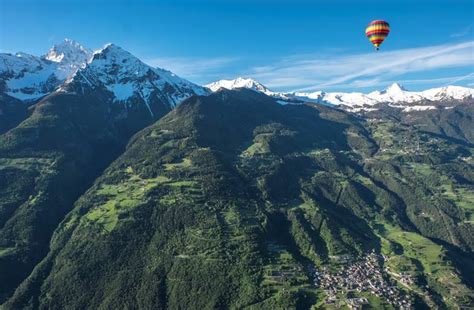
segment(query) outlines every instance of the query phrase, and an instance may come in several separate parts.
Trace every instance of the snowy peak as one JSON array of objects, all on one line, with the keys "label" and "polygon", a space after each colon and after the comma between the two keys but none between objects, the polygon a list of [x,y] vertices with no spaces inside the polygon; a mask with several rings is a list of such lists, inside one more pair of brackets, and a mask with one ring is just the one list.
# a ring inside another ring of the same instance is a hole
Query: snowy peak
[{"label": "snowy peak", "polygon": [[65,81],[67,77],[74,73],[78,68],[83,67],[91,56],[92,52],[73,40],[66,39],[60,44],[53,46],[46,55],[39,57],[24,53],[8,54],[0,54],[0,76],[3,83],[2,89],[7,95],[23,101],[36,101],[53,91],[61,84]]},{"label": "snowy peak", "polygon": [[114,44],[107,44],[104,48],[95,52],[94,53],[90,62],[87,66],[90,70],[96,70],[98,74],[105,76],[109,80],[120,80],[120,78],[127,76],[129,77],[134,76],[143,76],[146,72],[154,70],[152,68],[144,63],[127,51]]},{"label": "snowy peak", "polygon": [[248,78],[239,77],[232,80],[220,80],[207,85],[205,86],[214,92],[222,88],[228,89],[245,88],[264,93],[271,96],[275,94],[275,93],[271,91],[266,87],[260,83],[252,79]]},{"label": "snowy peak", "polygon": [[124,59],[131,58],[135,58],[132,54],[118,46],[112,43],[108,43],[101,49],[94,51],[93,56],[91,62],[94,61],[103,60],[107,59],[110,62],[119,62]]},{"label": "snowy peak", "polygon": [[112,101],[124,103],[128,106],[144,103],[153,117],[157,103],[163,105],[167,108],[173,108],[185,99],[193,95],[203,95],[208,93],[208,90],[179,77],[172,73],[166,70],[149,66],[127,51],[114,44],[107,44],[105,47],[95,52],[90,61],[85,67],[77,71],[75,75],[71,77],[60,91],[85,93],[97,89],[104,89],[112,95]]},{"label": "snowy peak", "polygon": [[450,99],[451,98],[457,100],[462,100],[465,98],[474,97],[474,89],[457,86],[445,86],[447,87],[436,88],[430,89],[422,92],[427,99],[435,101],[438,100]]},{"label": "snowy peak", "polygon": [[332,104],[354,112],[374,110],[376,105],[383,104],[387,104],[391,107],[401,109],[405,112],[436,109],[436,102],[444,101],[448,102],[465,100],[474,98],[474,89],[456,86],[450,86],[431,89],[419,92],[408,91],[399,84],[395,83],[383,91],[376,91],[366,94],[357,92],[345,93],[326,93],[322,92],[306,93],[296,93],[295,95],[306,101]]},{"label": "snowy peak", "polygon": [[406,91],[407,91],[403,86],[398,83],[393,83],[383,92],[390,95],[398,95],[402,94]]},{"label": "snowy peak", "polygon": [[92,50],[85,48],[79,43],[76,41],[66,38],[62,43],[54,45],[43,58],[53,62],[67,64],[76,65],[76,66],[84,64],[91,58],[92,54]]}]

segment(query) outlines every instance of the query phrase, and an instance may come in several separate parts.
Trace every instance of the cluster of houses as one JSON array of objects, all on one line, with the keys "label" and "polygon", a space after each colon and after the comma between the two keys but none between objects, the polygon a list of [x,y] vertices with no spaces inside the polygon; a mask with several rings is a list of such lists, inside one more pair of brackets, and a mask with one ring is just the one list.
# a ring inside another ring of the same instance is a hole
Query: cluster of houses
[{"label": "cluster of houses", "polygon": [[342,302],[354,309],[361,308],[363,304],[368,302],[366,298],[347,298],[349,296],[364,292],[368,294],[377,296],[387,301],[394,307],[404,309],[409,309],[413,307],[412,300],[400,289],[390,279],[382,267],[383,256],[373,252],[363,255],[362,259],[349,263],[345,263],[335,271],[331,271],[328,267],[324,267],[318,270],[314,270],[314,285],[324,290],[327,296],[326,304],[339,304]]},{"label": "cluster of houses", "polygon": [[406,285],[407,286],[411,286],[415,284],[415,280],[410,273],[404,272],[402,273],[400,273],[400,282]]}]

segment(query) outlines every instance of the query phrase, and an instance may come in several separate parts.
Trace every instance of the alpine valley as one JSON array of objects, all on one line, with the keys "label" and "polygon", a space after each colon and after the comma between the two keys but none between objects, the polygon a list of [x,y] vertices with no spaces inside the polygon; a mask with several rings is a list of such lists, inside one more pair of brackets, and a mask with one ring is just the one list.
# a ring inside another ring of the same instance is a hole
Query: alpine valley
[{"label": "alpine valley", "polygon": [[468,309],[474,302],[474,89],[452,86],[411,93],[396,83],[383,91],[368,93],[278,93],[251,79],[223,80],[201,87],[166,70],[149,66],[114,43],[94,52],[67,38],[41,57],[24,54],[0,54],[0,309],[325,309],[348,308],[389,309]]}]

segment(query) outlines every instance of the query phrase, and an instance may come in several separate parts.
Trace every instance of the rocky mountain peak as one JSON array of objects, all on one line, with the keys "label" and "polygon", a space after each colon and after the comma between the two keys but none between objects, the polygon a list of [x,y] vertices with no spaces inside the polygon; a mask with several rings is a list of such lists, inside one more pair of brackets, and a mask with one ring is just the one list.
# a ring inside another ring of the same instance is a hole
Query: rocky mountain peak
[{"label": "rocky mountain peak", "polygon": [[405,91],[407,91],[401,84],[397,83],[393,83],[387,88],[385,92],[388,93],[393,94],[397,94],[401,93]]},{"label": "rocky mountain peak", "polygon": [[90,49],[83,47],[79,42],[66,38],[60,43],[53,46],[43,58],[50,61],[58,63],[67,64],[78,66],[85,64],[91,57],[93,53]]}]

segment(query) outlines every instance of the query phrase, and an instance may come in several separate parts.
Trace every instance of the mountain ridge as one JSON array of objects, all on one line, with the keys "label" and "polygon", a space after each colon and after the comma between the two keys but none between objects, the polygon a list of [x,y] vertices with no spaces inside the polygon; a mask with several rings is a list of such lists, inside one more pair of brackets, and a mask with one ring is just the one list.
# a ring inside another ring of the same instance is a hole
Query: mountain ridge
[{"label": "mountain ridge", "polygon": [[0,54],[0,122],[0,134],[13,127],[31,114],[29,107],[49,95],[56,93],[66,93],[78,95],[84,95],[88,93],[101,92],[104,100],[110,103],[110,109],[123,111],[123,118],[132,110],[146,109],[148,114],[145,118],[157,119],[175,107],[183,100],[193,95],[204,95],[210,92],[207,88],[195,84],[184,79],[165,69],[152,67],[144,63],[129,52],[114,44],[107,44],[102,48],[93,52],[72,40],[66,39],[60,44],[54,45],[47,54],[40,57],[23,54]]},{"label": "mountain ridge", "polygon": [[[68,84],[73,80],[76,73],[81,70],[85,73],[92,70],[83,70],[88,66],[96,66],[96,70],[102,70],[107,68],[98,68],[99,57],[104,57],[107,53],[111,62],[109,66],[119,66],[118,61],[122,61],[120,65],[128,71],[120,72],[129,76],[122,76],[121,79],[130,78],[135,75],[149,71],[158,75],[155,83],[160,79],[164,79],[161,84],[154,87],[166,87],[165,83],[181,88],[181,92],[187,91],[201,95],[207,93],[206,89],[179,77],[167,70],[152,67],[144,63],[136,57],[113,43],[106,44],[103,48],[93,51],[84,47],[76,41],[69,39],[65,39],[62,43],[56,44],[44,55],[39,57],[23,53],[10,54],[0,53],[0,76],[4,84],[4,93],[22,101],[35,101],[51,93],[64,83]],[[122,91],[116,90],[117,99],[122,101],[130,97],[131,89],[122,89]],[[176,106],[184,98],[177,94],[168,98],[172,107]],[[103,73],[101,83],[106,78],[111,80],[116,72],[108,68],[110,76],[105,78]],[[129,66],[124,65],[126,61],[131,62]],[[138,89],[140,85],[135,85],[134,90]],[[108,65],[102,62],[103,67]],[[140,76],[143,83],[144,77]]]},{"label": "mountain ridge", "polygon": [[113,102],[121,102],[125,104],[133,104],[140,100],[145,105],[153,118],[154,116],[153,108],[151,105],[160,101],[171,110],[183,100],[192,95],[203,95],[207,93],[206,89],[179,77],[169,71],[159,68],[154,68],[147,65],[131,54],[115,44],[107,44],[104,48],[95,51],[88,64],[75,72],[58,91],[66,92],[70,90],[85,92],[87,88],[104,88],[113,95]]},{"label": "mountain ridge", "polygon": [[[285,102],[292,103],[296,103],[309,102],[339,107],[351,112],[366,112],[376,109],[376,105],[383,104],[391,104],[392,107],[400,107],[404,112],[417,111],[431,109],[436,109],[436,107],[429,104],[429,102],[436,102],[444,100],[450,100],[461,101],[474,98],[474,89],[465,87],[455,86],[449,86],[434,88],[419,92],[412,92],[407,90],[398,83],[393,83],[386,89],[382,91],[375,91],[367,94],[358,92],[331,92],[319,91],[307,93],[305,92],[276,92],[272,91],[260,83],[249,78],[239,78],[232,80],[221,80],[205,85],[213,91],[217,91],[220,88],[233,89],[243,87],[264,93],[270,96],[281,99],[283,105]],[[407,103],[412,106],[397,106],[396,103]],[[417,103],[424,103],[420,105],[413,105]]]}]

